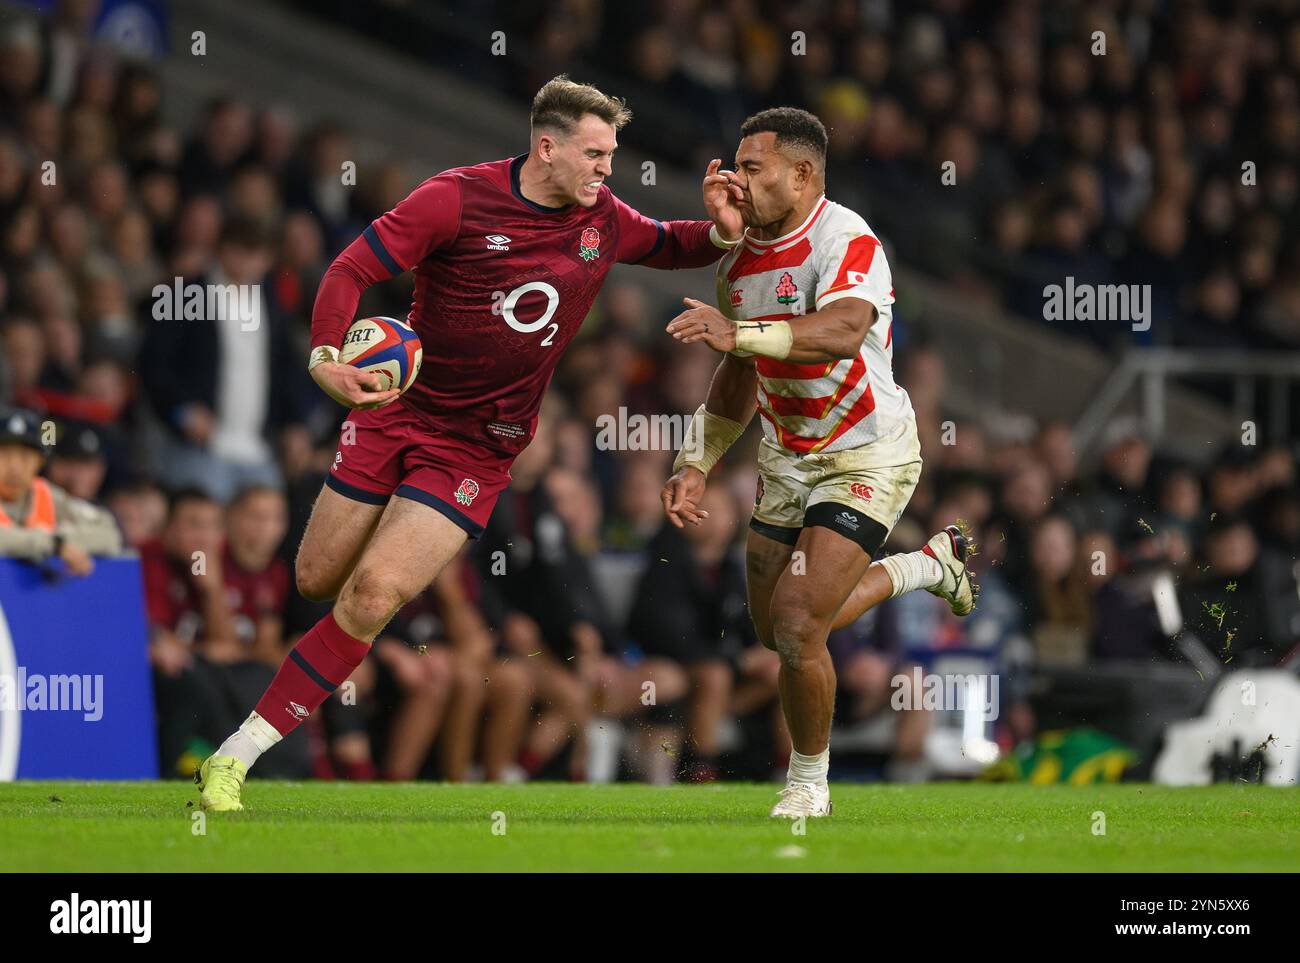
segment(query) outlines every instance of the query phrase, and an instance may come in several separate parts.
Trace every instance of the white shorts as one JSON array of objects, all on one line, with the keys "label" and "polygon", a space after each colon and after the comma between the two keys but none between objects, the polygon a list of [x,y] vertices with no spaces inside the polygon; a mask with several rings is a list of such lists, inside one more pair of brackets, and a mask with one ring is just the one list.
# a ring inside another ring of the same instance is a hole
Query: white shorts
[{"label": "white shorts", "polygon": [[[897,456],[907,460],[891,465],[879,465],[881,453],[867,447],[836,452],[796,455],[764,439],[760,444],[758,490],[751,524],[759,533],[793,545],[813,508],[827,503],[845,511],[829,509],[811,512],[811,522],[838,530],[874,554],[903,513],[919,481],[922,467],[918,443],[894,446]],[[883,534],[874,526],[866,525],[877,537],[865,536],[861,515],[883,528]],[[914,427],[909,434],[915,439]]]}]

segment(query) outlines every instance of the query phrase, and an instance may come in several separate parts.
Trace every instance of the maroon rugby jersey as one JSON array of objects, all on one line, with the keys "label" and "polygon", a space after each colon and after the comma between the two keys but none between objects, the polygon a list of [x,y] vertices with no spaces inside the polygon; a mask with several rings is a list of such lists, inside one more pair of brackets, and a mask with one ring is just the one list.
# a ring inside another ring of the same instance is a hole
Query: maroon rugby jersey
[{"label": "maroon rugby jersey", "polygon": [[593,206],[545,207],[525,199],[519,189],[519,173],[526,156],[449,170],[427,179],[392,210],[375,220],[333,263],[323,279],[313,312],[312,346],[339,346],[365,287],[411,268],[415,277],[414,298],[408,321],[421,339],[424,362],[417,381],[400,400],[440,430],[473,440],[506,454],[517,454],[532,437],[543,394],[565,347],[573,340],[613,263],[622,262],[667,269],[699,267],[714,262],[724,253],[709,240],[710,221],[658,221],[644,216],[617,199],[605,184]]}]

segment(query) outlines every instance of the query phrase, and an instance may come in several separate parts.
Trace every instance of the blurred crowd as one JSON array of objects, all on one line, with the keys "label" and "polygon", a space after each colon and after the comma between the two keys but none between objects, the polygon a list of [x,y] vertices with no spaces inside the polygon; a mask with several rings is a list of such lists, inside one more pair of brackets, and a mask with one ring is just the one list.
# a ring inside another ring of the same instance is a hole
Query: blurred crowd
[{"label": "blurred crowd", "polygon": [[556,73],[584,64],[630,100],[636,115],[622,140],[701,170],[711,157],[732,157],[736,131],[747,114],[776,104],[816,111],[830,131],[829,193],[860,212],[906,261],[1031,319],[1044,317],[1044,287],[1073,276],[1078,284],[1150,284],[1152,300],[1151,331],[1134,335],[1125,323],[1051,322],[1061,330],[1108,346],[1121,339],[1210,349],[1300,347],[1300,223],[1293,214],[1300,192],[1300,16],[1290,0],[1158,3],[1153,0],[923,0],[830,0],[821,4],[747,0],[624,4],[564,0],[544,5],[496,4],[491,16],[467,4],[460,15],[510,25],[513,44],[523,36],[531,47],[501,66],[498,81],[523,98]]},{"label": "blurred crowd", "polygon": [[[84,5],[68,4],[47,23],[11,21],[0,40],[0,400],[60,426],[43,474],[74,497],[107,507],[143,565],[164,774],[183,775],[242,720],[292,643],[324,612],[294,590],[293,557],[346,413],[319,394],[304,370],[312,300],[329,258],[412,187],[395,164],[360,171],[354,188],[339,181],[350,134],[332,124],[301,131],[288,113],[218,98],[184,130],[161,121],[161,81],[148,65],[121,61],[90,41]],[[1093,19],[1023,4],[865,5],[870,30],[847,30],[845,3],[775,11],[741,2],[717,9],[677,3],[643,24],[635,5],[608,5],[585,33],[541,25],[538,42],[580,44],[563,55],[619,56],[700,117],[658,147],[709,145],[753,106],[790,101],[815,107],[833,128],[831,190],[891,191],[900,202],[892,238],[886,205],[865,206],[902,257],[968,285],[978,278],[1008,298],[1046,263],[1056,275],[1142,263],[1145,280],[1166,277],[1180,323],[1153,331],[1198,331],[1184,284],[1210,291],[1218,346],[1296,342],[1296,222],[1278,212],[1295,181],[1297,28],[1214,15],[1214,6],[1179,5],[1172,21],[1140,4],[1106,7]],[[756,643],[745,606],[743,540],[756,486],[754,425],[709,480],[707,525],[680,531],[665,524],[659,494],[674,452],[606,450],[595,444],[601,415],[690,413],[704,397],[717,357],[705,347],[672,344],[660,331],[675,309],[632,282],[608,284],[584,337],[568,351],[551,389],[537,437],[519,459],[487,533],[391,622],[351,682],[258,767],[262,775],[362,778],[702,780],[783,773],[790,745],[777,704],[777,657]],[[1300,495],[1292,452],[1234,445],[1204,467],[1169,461],[1133,424],[1112,424],[1098,466],[1077,465],[1068,425],[1015,420],[997,427],[946,406],[942,357],[906,329],[896,335],[898,378],[917,408],[926,472],[886,550],[911,551],[956,517],[975,530],[981,606],[965,621],[924,591],[888,603],[830,639],[840,681],[838,728],[879,719],[897,673],[960,652],[1003,675],[1002,712],[991,734],[1005,748],[1034,734],[1033,674],[1106,660],[1183,661],[1194,644],[1223,664],[1279,664],[1300,642]],[[155,284],[260,283],[260,327],[233,337],[231,319],[159,320]],[[885,753],[900,779],[923,774],[928,713],[901,713]],[[411,300],[407,276],[367,291],[360,314],[404,316]],[[921,225],[975,239],[982,252],[908,235]],[[1242,150],[1259,161],[1259,187],[1244,191],[1232,171]],[[930,161],[959,156],[959,188],[940,188]],[[1094,25],[1110,37],[1105,59],[1087,54],[1083,39]],[[807,29],[807,55],[786,57],[786,27]],[[601,6],[559,5],[579,20]],[[998,271],[974,270],[995,250]]]}]

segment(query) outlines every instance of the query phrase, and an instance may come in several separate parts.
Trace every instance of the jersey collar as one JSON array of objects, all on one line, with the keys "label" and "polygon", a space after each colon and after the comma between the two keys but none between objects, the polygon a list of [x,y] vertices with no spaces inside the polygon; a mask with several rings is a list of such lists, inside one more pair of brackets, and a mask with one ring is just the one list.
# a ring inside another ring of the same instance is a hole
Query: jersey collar
[{"label": "jersey collar", "polygon": [[541,205],[530,200],[523,195],[520,186],[520,172],[528,154],[524,153],[512,159],[510,166],[510,180],[512,193],[521,202],[539,213],[554,214],[564,213],[569,210],[572,205],[567,205],[556,207]]},{"label": "jersey collar", "polygon": [[829,202],[823,192],[819,197],[809,214],[801,225],[784,235],[773,239],[762,240],[751,237],[747,228],[744,237],[745,243],[759,250],[785,244],[797,239],[807,232],[825,208]]}]

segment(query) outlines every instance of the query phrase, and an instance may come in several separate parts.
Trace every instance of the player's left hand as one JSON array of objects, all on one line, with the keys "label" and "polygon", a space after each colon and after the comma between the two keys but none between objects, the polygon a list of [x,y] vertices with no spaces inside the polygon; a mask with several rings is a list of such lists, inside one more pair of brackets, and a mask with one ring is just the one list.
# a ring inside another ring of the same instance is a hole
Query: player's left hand
[{"label": "player's left hand", "polygon": [[703,341],[716,350],[726,352],[736,348],[736,324],[721,314],[718,310],[692,298],[682,299],[688,308],[669,323],[665,330],[676,339],[686,344]]}]

